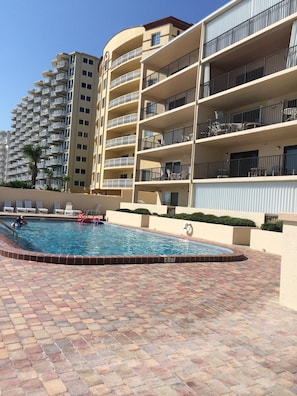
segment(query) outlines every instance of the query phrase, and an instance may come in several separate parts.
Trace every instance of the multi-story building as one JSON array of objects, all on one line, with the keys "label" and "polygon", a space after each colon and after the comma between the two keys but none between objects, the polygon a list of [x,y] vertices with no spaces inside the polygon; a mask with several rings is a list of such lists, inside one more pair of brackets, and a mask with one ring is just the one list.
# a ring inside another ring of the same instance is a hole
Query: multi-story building
[{"label": "multi-story building", "polygon": [[0,183],[2,183],[6,181],[7,166],[7,158],[8,148],[7,141],[9,132],[2,130],[4,131],[0,131]]},{"label": "multi-story building", "polygon": [[43,72],[43,80],[35,82],[35,88],[28,91],[29,96],[23,98],[21,103],[12,111],[12,129],[9,142],[8,181],[17,180],[30,183],[31,177],[28,165],[28,158],[24,157],[21,148],[26,144],[41,146],[43,148],[41,160],[38,165],[39,169],[36,188],[45,188],[49,186],[59,189],[67,189],[74,192],[89,191],[92,162],[93,143],[97,97],[98,75],[98,69],[99,59],[91,55],[77,52],[69,53],[59,53],[51,63],[54,69]]},{"label": "multi-story building", "polygon": [[192,25],[172,17],[168,17],[137,27],[129,28],[118,33],[107,43],[103,51],[102,61],[99,70],[99,79],[96,124],[93,158],[93,165],[91,185],[91,191],[95,193],[108,194],[121,194],[122,190],[130,191],[132,195],[135,160],[135,153],[137,149],[136,133],[139,116],[139,96],[142,83],[141,65],[140,60],[167,43]]},{"label": "multi-story building", "polygon": [[295,82],[297,77],[297,0],[277,0],[256,1],[250,0],[233,0],[142,60],[143,70],[143,83],[140,99],[140,116],[137,135],[139,143],[134,169],[133,202],[137,202],[144,192],[152,194],[155,204],[200,208],[205,211],[210,210],[249,212],[261,212],[269,214],[297,211],[297,89]]}]

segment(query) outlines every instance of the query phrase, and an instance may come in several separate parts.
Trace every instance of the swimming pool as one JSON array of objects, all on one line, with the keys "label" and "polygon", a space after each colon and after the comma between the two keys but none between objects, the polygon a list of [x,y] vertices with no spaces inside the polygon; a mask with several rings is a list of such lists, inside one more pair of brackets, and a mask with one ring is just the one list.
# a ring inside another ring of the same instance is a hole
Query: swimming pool
[{"label": "swimming pool", "polygon": [[[201,257],[230,257],[235,252],[226,248],[196,242],[171,236],[166,236],[141,230],[109,224],[95,226],[91,224],[81,224],[73,221],[43,220],[30,220],[27,225],[17,230],[18,234],[17,245],[31,256],[30,252],[39,252],[40,261],[45,261],[45,256],[60,257],[60,261],[64,262],[66,257],[79,257],[84,259],[74,261],[93,262],[96,258],[98,263],[118,262],[133,262],[137,259],[141,261],[153,262],[157,259],[166,262],[206,261]],[[12,234],[7,231],[0,231],[13,242]],[[6,218],[5,223],[10,226],[11,221]],[[202,258],[197,261],[197,257]]]}]

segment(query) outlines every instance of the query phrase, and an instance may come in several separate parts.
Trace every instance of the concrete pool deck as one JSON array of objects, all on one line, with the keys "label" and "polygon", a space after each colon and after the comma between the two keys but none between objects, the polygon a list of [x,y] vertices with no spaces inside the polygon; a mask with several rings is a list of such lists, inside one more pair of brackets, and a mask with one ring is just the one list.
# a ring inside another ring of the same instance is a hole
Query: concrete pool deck
[{"label": "concrete pool deck", "polygon": [[195,395],[266,395],[284,396],[297,394],[297,313],[279,305],[280,257],[240,247],[249,260],[236,262],[99,266],[77,266],[57,265],[0,257],[0,330],[0,396],[27,396],[59,395],[83,396],[98,395],[186,396]]}]

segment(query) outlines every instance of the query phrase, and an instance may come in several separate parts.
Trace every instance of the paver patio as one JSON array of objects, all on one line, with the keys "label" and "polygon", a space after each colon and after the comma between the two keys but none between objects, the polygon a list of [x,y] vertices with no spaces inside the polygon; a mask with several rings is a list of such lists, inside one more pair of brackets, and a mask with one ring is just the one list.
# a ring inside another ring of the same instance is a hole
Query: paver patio
[{"label": "paver patio", "polygon": [[243,248],[249,260],[232,263],[209,263],[144,265],[90,266],[63,266],[16,260],[0,257],[0,331],[0,392],[1,396],[36,395],[141,395],[145,396],[206,395],[267,395],[284,396],[297,394],[297,312],[280,306],[278,301],[280,270],[280,257]]}]

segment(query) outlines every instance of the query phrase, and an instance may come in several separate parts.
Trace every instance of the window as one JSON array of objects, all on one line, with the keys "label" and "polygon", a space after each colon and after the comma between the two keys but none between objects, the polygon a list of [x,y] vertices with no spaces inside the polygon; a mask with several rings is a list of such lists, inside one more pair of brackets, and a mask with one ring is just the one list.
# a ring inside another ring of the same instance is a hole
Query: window
[{"label": "window", "polygon": [[92,72],[88,72],[88,77],[92,77],[93,73]]},{"label": "window", "polygon": [[186,98],[184,97],[177,99],[169,103],[169,110],[172,110],[173,109],[184,105],[186,101]]},{"label": "window", "polygon": [[93,65],[93,60],[89,59],[89,64],[92,65]]},{"label": "window", "polygon": [[81,149],[82,147],[82,145],[81,144],[77,144],[77,149]]},{"label": "window", "polygon": [[82,145],[82,149],[85,150],[87,150],[87,145]]},{"label": "window", "polygon": [[82,75],[87,76],[87,71],[86,70],[82,70]]},{"label": "window", "polygon": [[151,114],[155,115],[156,113],[156,103],[154,102],[149,102],[147,105],[146,109],[146,113],[147,115]]},{"label": "window", "polygon": [[83,125],[83,120],[81,119],[79,119],[79,124],[82,125]]},{"label": "window", "polygon": [[67,93],[67,100],[70,101],[72,100],[73,94],[72,96],[72,92],[73,91]]},{"label": "window", "polygon": [[80,112],[84,112],[84,107],[80,107]]},{"label": "window", "polygon": [[163,195],[163,201],[162,203],[163,205],[176,206],[178,205],[178,193],[176,192],[164,192]]},{"label": "window", "polygon": [[81,83],[82,88],[86,88],[87,84],[83,82],[82,85]]},{"label": "window", "polygon": [[87,89],[92,89],[92,85],[91,84],[87,84]]},{"label": "window", "polygon": [[80,156],[76,156],[76,161],[80,162],[81,161],[81,157]]},{"label": "window", "polygon": [[83,136],[83,133],[79,131],[78,132],[78,136],[81,137]]},{"label": "window", "polygon": [[88,63],[88,59],[87,58],[83,58],[83,63]]},{"label": "window", "polygon": [[88,138],[88,133],[86,132],[84,132],[83,135],[84,138]]},{"label": "window", "polygon": [[85,182],[84,181],[80,181],[79,185],[81,186],[79,187],[84,187],[85,186]]},{"label": "window", "polygon": [[88,126],[89,125],[89,121],[85,121],[84,124]]},{"label": "window", "polygon": [[80,173],[80,169],[79,168],[75,168],[75,173],[78,174]]},{"label": "window", "polygon": [[151,46],[159,45],[160,43],[160,32],[152,34],[151,39]]},{"label": "window", "polygon": [[73,80],[72,79],[68,81],[68,89],[72,89],[73,87]]},{"label": "window", "polygon": [[91,101],[91,97],[90,96],[86,96],[86,101],[90,102]]},{"label": "window", "polygon": [[90,113],[90,109],[89,108],[85,108],[85,111],[88,115]]},{"label": "window", "polygon": [[85,95],[80,95],[80,99],[83,100],[85,100]]},{"label": "window", "polygon": [[84,162],[88,161],[87,160],[87,158],[85,157],[81,157],[81,161]]},{"label": "window", "polygon": [[86,174],[86,170],[85,169],[81,169],[81,174]]}]

